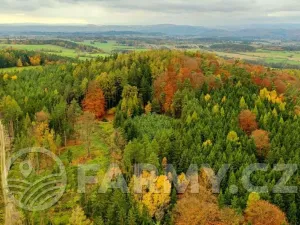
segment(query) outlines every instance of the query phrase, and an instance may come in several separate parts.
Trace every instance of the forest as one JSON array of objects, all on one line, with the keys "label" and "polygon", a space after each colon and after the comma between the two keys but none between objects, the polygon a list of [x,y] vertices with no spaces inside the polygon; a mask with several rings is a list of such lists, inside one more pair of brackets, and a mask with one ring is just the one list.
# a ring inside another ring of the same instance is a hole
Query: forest
[{"label": "forest", "polygon": [[223,44],[214,44],[210,46],[211,49],[219,51],[239,52],[255,52],[256,49],[253,46],[245,44],[233,44],[225,43]]},{"label": "forest", "polygon": [[[20,71],[16,74],[0,74],[0,110],[2,121],[6,128],[11,141],[11,152],[30,147],[44,147],[62,159],[67,172],[68,181],[65,193],[57,204],[44,211],[32,212],[18,208],[20,224],[55,224],[136,225],[140,224],[191,225],[269,225],[300,225],[300,193],[279,193],[274,191],[284,172],[272,168],[277,164],[300,165],[300,70],[274,69],[237,60],[226,60],[211,53],[170,50],[155,50],[114,55],[85,61],[63,61],[59,57],[40,54],[25,51],[5,50],[0,55],[0,66],[4,67],[35,64],[42,65],[57,61],[62,62],[37,69]],[[87,185],[85,193],[78,193],[77,171],[80,164],[100,163],[106,167],[94,175],[101,181],[105,181],[105,172],[110,171],[115,188],[109,188],[106,193],[99,193],[100,183]],[[263,163],[268,165],[265,171],[255,171],[251,177],[252,185],[268,187],[265,193],[246,190],[243,184],[243,172],[250,164]],[[226,164],[231,164],[220,184],[220,191],[216,193],[209,173],[200,166],[206,164],[216,174]],[[45,174],[53,173],[57,168],[36,155],[31,158],[34,168]],[[288,186],[300,187],[300,172],[296,171],[287,182]],[[139,168],[137,172],[134,165],[139,163],[150,164],[157,168]],[[145,183],[140,193],[134,191],[133,182]],[[194,187],[190,182],[198,179],[197,193],[190,192]],[[119,182],[128,183],[128,191],[121,190]],[[191,174],[187,173],[191,164],[199,165]],[[18,178],[17,168],[12,166],[12,176]],[[112,162],[120,169],[109,168]]]},{"label": "forest", "polygon": [[7,49],[0,50],[0,68],[21,67],[32,66],[47,65],[59,63],[64,63],[72,61],[72,59],[55,55],[41,53],[32,51],[20,50],[15,50],[11,48],[7,48]]}]

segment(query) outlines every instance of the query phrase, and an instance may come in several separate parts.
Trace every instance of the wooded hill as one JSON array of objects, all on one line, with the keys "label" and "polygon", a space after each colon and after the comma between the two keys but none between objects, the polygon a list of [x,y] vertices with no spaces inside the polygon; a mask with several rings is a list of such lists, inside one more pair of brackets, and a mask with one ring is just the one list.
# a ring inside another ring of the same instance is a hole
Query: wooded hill
[{"label": "wooded hill", "polygon": [[[299,224],[300,193],[276,194],[271,191],[281,177],[282,172],[271,170],[273,165],[279,163],[300,164],[300,107],[299,102],[300,70],[274,70],[260,66],[246,64],[239,61],[228,61],[211,54],[198,52],[194,53],[177,51],[149,51],[139,53],[121,54],[89,61],[44,67],[40,70],[23,71],[17,74],[17,79],[0,79],[1,112],[5,123],[14,137],[14,149],[16,150],[34,145],[46,147],[56,154],[63,154],[64,140],[76,140],[78,119],[88,126],[96,119],[101,120],[108,110],[115,112],[114,129],[109,139],[110,161],[118,164],[129,185],[134,179],[151,179],[151,174],[145,171],[134,177],[133,163],[150,163],[158,168],[157,178],[152,188],[145,188],[141,194],[135,194],[131,188],[128,194],[118,190],[111,190],[105,194],[97,193],[98,185],[90,186],[86,194],[77,194],[77,167],[70,152],[66,165],[69,176],[66,197],[57,205],[45,212],[24,214],[24,220],[40,222],[42,218],[44,224],[78,224],[71,221],[79,220],[85,224],[177,224],[242,224],[265,225]],[[211,185],[206,175],[202,170],[196,171],[200,181],[200,194],[177,194],[173,181],[179,187],[184,186],[190,177],[185,174],[191,164],[208,164],[216,172],[225,164],[232,164],[221,184],[221,193],[211,194]],[[268,163],[271,168],[266,172],[255,172],[251,178],[254,185],[260,186],[267,185],[270,192],[260,194],[247,192],[242,184],[242,173],[244,168],[253,163]],[[299,170],[287,184],[299,186]],[[179,176],[173,180],[174,174],[166,168],[166,163],[174,165]],[[87,144],[85,164],[94,159]],[[168,193],[157,194],[163,185],[167,184]],[[237,189],[236,193],[231,192],[233,184]]]}]

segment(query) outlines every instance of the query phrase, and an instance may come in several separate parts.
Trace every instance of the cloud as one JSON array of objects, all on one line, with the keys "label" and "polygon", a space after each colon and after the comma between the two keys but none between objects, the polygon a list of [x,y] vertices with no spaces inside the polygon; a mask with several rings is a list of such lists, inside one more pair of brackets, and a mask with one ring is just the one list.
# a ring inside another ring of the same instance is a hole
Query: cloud
[{"label": "cloud", "polygon": [[37,10],[43,7],[50,7],[56,4],[57,2],[57,0],[49,0],[45,1],[33,0],[25,0],[27,1],[21,0],[0,0],[0,6],[1,4],[0,11],[4,12],[17,11],[23,11],[27,12],[28,11],[32,11]]},{"label": "cloud", "polygon": [[27,0],[0,0],[0,13],[9,15],[24,14],[38,21],[40,17],[54,20],[63,17],[70,20],[74,20],[87,21],[87,23],[102,24],[140,24],[169,23],[180,24],[203,25],[218,25],[242,23],[267,22],[273,21],[278,22],[276,18],[286,21],[294,22],[296,17],[300,18],[300,13],[297,15],[300,10],[300,2],[296,0],[197,0],[97,0]]},{"label": "cloud", "polygon": [[98,5],[107,8],[111,9],[124,10],[131,10],[129,11],[138,10],[160,12],[191,12],[189,11],[198,12],[223,12],[244,11],[248,11],[255,2],[255,0],[200,0],[202,1],[194,0],[154,0],[150,1],[132,0],[89,0],[85,1],[79,0],[64,0],[64,2],[69,3],[75,3],[73,4],[84,3]]}]

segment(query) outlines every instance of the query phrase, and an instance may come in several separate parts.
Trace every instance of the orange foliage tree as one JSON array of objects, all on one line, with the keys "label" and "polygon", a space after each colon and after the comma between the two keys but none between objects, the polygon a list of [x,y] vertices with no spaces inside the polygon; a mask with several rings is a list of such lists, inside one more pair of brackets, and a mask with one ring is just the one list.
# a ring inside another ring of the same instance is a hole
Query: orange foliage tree
[{"label": "orange foliage tree", "polygon": [[199,88],[204,83],[205,79],[204,75],[199,68],[199,60],[190,57],[184,56],[179,56],[172,59],[170,64],[165,72],[156,78],[154,85],[155,97],[161,105],[164,112],[171,111],[173,99],[175,94],[179,87],[178,84],[183,83],[187,80],[189,81],[193,88]]},{"label": "orange foliage tree", "polygon": [[178,200],[174,210],[175,216],[175,225],[185,225],[187,224],[192,225],[230,225],[241,224],[242,218],[238,215],[232,209],[228,208],[220,209],[218,205],[217,198],[209,191],[205,187],[200,186],[200,191],[196,194],[192,194],[187,192]]},{"label": "orange foliage tree", "polygon": [[29,57],[30,63],[32,66],[37,66],[41,64],[41,59],[40,55],[34,55],[36,56]]},{"label": "orange foliage tree", "polygon": [[166,84],[164,88],[165,98],[165,99],[164,103],[163,108],[165,112],[170,110],[171,105],[173,100],[174,95],[177,90],[176,77],[176,73],[173,68],[170,67],[166,73],[165,76],[165,84]]},{"label": "orange foliage tree", "polygon": [[277,207],[273,205],[266,201],[260,200],[249,205],[245,211],[245,220],[248,224],[257,225],[288,225],[287,220],[285,214]]},{"label": "orange foliage tree", "polygon": [[250,133],[258,128],[258,125],[256,121],[256,115],[252,112],[249,110],[242,110],[239,116],[239,122],[241,129],[243,129],[246,133],[250,134]]},{"label": "orange foliage tree", "polygon": [[102,90],[95,85],[96,84],[91,84],[88,89],[87,93],[82,103],[84,112],[85,111],[87,111],[94,114],[97,119],[101,118],[105,113],[105,98]]},{"label": "orange foliage tree", "polygon": [[177,87],[176,80],[177,80],[176,76],[177,76],[175,71],[173,67],[169,66],[166,72],[161,75],[157,77],[154,83],[155,97],[161,105],[164,112],[170,111],[171,106],[175,92],[177,91]]},{"label": "orange foliage tree", "polygon": [[256,130],[252,132],[252,137],[255,143],[258,153],[259,157],[260,156],[266,157],[268,153],[268,151],[270,147],[269,133],[267,131],[263,130]]}]

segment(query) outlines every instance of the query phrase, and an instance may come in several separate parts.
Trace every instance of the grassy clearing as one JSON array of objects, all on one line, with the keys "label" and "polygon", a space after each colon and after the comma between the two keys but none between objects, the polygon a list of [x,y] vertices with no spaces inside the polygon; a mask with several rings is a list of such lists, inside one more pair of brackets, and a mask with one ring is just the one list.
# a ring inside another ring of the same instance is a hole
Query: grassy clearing
[{"label": "grassy clearing", "polygon": [[72,152],[72,164],[75,165],[83,163],[91,164],[95,163],[99,163],[100,165],[104,166],[108,165],[110,156],[108,145],[106,144],[106,140],[113,132],[113,126],[111,122],[96,122],[94,130],[91,139],[91,149],[90,147],[91,158],[88,158],[87,155],[86,144],[81,142],[77,145],[72,146],[68,146],[63,152],[60,157],[62,161],[66,164],[68,164],[68,151]]},{"label": "grassy clearing", "polygon": [[[91,138],[91,158],[87,159],[87,151],[84,143],[80,143],[79,145],[69,146],[66,148],[60,156],[61,159],[66,166],[66,170],[70,172],[68,177],[68,182],[77,182],[78,177],[73,174],[77,174],[77,166],[80,164],[96,164],[100,166],[100,171],[95,172],[91,172],[90,176],[95,176],[100,172],[106,172],[106,169],[110,162],[110,151],[108,145],[106,144],[109,138],[113,133],[114,130],[112,122],[96,122],[95,126],[94,131]],[[67,189],[67,190],[60,200],[58,205],[57,203],[52,210],[47,213],[51,214],[53,224],[68,224],[74,206],[78,205],[80,200],[80,195],[76,191]],[[69,165],[68,158],[68,151],[72,151],[72,163]],[[75,173],[71,173],[72,169]]]}]

